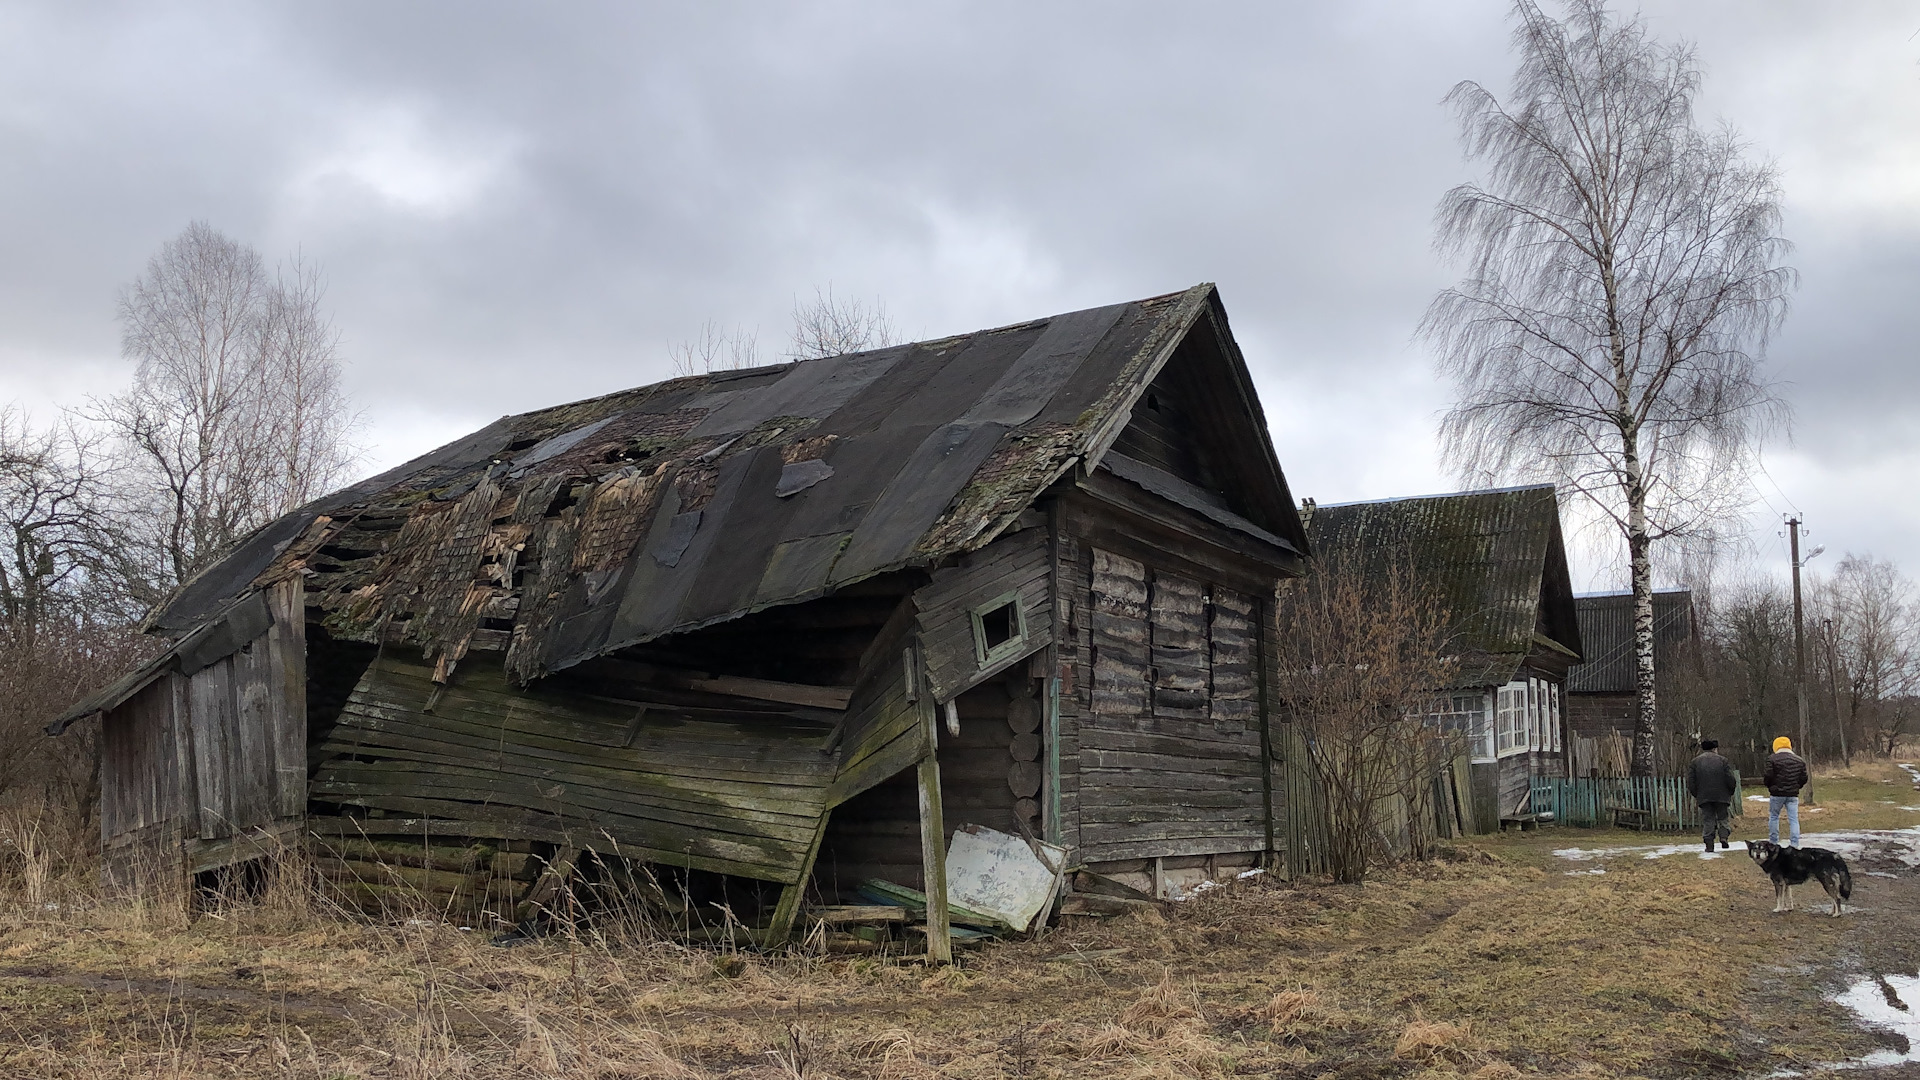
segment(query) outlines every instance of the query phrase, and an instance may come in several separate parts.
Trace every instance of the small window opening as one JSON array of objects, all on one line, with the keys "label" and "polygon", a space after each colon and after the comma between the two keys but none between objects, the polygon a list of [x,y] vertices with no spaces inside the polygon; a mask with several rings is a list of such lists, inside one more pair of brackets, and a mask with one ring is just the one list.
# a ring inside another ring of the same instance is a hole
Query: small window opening
[{"label": "small window opening", "polygon": [[1159,411],[1159,404],[1156,395],[1149,394],[1146,401],[1147,407],[1150,411]]},{"label": "small window opening", "polygon": [[990,664],[1019,649],[1025,636],[1025,627],[1017,593],[1010,593],[989,601],[975,608],[971,611],[977,659],[982,666]]},{"label": "small window opening", "polygon": [[1015,613],[1012,604],[1007,604],[981,614],[983,642],[989,651],[999,648],[1015,637]]}]

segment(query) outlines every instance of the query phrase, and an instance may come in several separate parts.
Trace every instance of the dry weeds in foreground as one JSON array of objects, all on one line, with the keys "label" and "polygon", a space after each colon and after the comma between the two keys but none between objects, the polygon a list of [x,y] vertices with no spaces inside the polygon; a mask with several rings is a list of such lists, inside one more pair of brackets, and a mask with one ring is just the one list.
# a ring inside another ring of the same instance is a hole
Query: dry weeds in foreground
[{"label": "dry weeds in foreground", "polygon": [[188,923],[170,909],[104,903],[57,874],[38,879],[9,866],[0,915],[0,1075],[80,1080],[223,1077],[491,1080],[505,1077],[751,1078],[1276,1077],[1740,1076],[1867,1049],[1806,975],[1791,1003],[1757,1004],[1747,989],[1788,944],[1799,955],[1846,955],[1860,934],[1920,933],[1914,880],[1868,879],[1880,921],[1769,918],[1771,895],[1744,860],[1617,858],[1606,875],[1569,877],[1551,847],[1634,842],[1624,834],[1562,830],[1455,850],[1451,861],[1387,875],[1358,888],[1248,880],[1158,915],[1056,930],[1041,939],[968,952],[955,970],[869,957],[721,956],[656,940],[610,941],[583,933],[506,949],[437,921],[375,925],[345,917],[288,886]]}]

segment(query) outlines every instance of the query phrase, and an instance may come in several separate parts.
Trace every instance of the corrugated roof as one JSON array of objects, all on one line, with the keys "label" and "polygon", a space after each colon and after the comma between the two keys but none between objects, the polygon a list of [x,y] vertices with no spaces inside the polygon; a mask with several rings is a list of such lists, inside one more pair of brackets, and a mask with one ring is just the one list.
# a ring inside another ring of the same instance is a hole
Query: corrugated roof
[{"label": "corrugated roof", "polygon": [[412,641],[456,661],[474,639],[510,634],[508,669],[527,679],[618,648],[819,595],[904,566],[926,566],[988,542],[1075,462],[1094,464],[1124,424],[1134,403],[1192,327],[1210,317],[1265,443],[1264,482],[1243,501],[1253,524],[1304,551],[1305,541],[1214,288],[1204,284],[1182,292],[938,340],[751,370],[714,372],[501,419],[481,431],[280,519],[189,585],[149,621],[162,633],[188,630],[232,598],[282,573],[308,571],[308,600],[337,637]]},{"label": "corrugated roof", "polygon": [[1373,575],[1397,563],[1411,568],[1422,584],[1444,603],[1458,626],[1464,651],[1486,657],[1486,664],[1470,663],[1458,678],[1461,685],[1496,685],[1509,680],[1521,661],[1541,644],[1535,632],[1544,627],[1548,639],[1578,658],[1582,643],[1571,605],[1572,596],[1554,490],[1551,484],[1314,507],[1308,519],[1308,534],[1317,558],[1328,564],[1359,565]]},{"label": "corrugated roof", "polygon": [[[1608,693],[1631,693],[1637,689],[1633,643],[1632,593],[1581,594],[1574,601],[1587,660],[1568,671],[1567,688],[1569,692]],[[1655,591],[1653,598],[1655,671],[1671,670],[1693,637],[1693,607],[1690,589]]]}]

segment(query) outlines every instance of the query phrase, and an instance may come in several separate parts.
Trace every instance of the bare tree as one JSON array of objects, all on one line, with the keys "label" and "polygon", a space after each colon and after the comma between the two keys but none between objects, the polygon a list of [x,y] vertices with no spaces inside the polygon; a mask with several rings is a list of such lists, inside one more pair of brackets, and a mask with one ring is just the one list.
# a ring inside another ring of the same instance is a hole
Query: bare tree
[{"label": "bare tree", "polygon": [[152,650],[130,627],[139,614],[121,587],[124,578],[110,458],[102,452],[101,438],[68,419],[37,427],[19,409],[0,408],[0,808],[22,810],[58,835],[57,850],[92,851],[83,838],[97,798],[91,730],[83,730],[77,739],[50,740],[42,730],[47,721],[80,697],[112,679]]},{"label": "bare tree", "polygon": [[669,352],[674,376],[682,377],[718,370],[736,370],[759,366],[757,335],[742,329],[724,330],[712,321],[707,321],[697,337],[670,345]]},{"label": "bare tree", "polygon": [[[1329,868],[1339,882],[1363,881],[1371,865],[1401,850],[1420,856],[1430,847],[1434,819],[1431,796],[1437,771],[1459,751],[1462,734],[1439,731],[1427,719],[1434,696],[1450,683],[1455,667],[1448,613],[1420,588],[1403,563],[1365,569],[1358,563],[1320,562],[1309,579],[1291,584],[1282,595],[1282,641],[1276,695],[1300,733],[1313,783],[1324,799]],[[1392,833],[1404,828],[1402,842],[1392,842]],[[1388,821],[1404,812],[1404,826]]]},{"label": "bare tree", "polygon": [[1550,479],[1581,495],[1625,536],[1634,594],[1638,713],[1632,770],[1643,776],[1652,772],[1655,723],[1651,551],[1657,540],[1710,537],[1747,498],[1746,476],[1760,441],[1786,418],[1758,367],[1767,340],[1784,316],[1794,272],[1777,264],[1789,245],[1779,238],[1780,196],[1774,168],[1745,161],[1743,145],[1730,130],[1702,131],[1692,114],[1701,75],[1690,46],[1661,46],[1637,18],[1618,19],[1601,0],[1569,0],[1566,20],[1550,19],[1533,0],[1519,0],[1514,9],[1520,61],[1510,102],[1469,81],[1450,92],[1468,155],[1487,163],[1487,182],[1453,188],[1438,208],[1437,246],[1468,264],[1464,281],[1436,297],[1421,325],[1460,397],[1442,423],[1445,454],[1468,477]]},{"label": "bare tree", "polygon": [[192,576],[259,525],[321,493],[339,480],[353,458],[346,439],[355,421],[341,386],[337,334],[321,309],[322,289],[317,269],[295,258],[277,274],[270,274],[258,252],[197,221],[153,256],[144,274],[123,291],[119,304],[124,354],[138,364],[133,389],[96,406],[95,412],[121,443],[139,512],[130,516],[130,540],[146,558],[148,601]]},{"label": "bare tree", "polygon": [[1836,716],[1836,722],[1866,731],[1873,739],[1876,751],[1892,755],[1912,718],[1905,701],[1920,690],[1920,604],[1913,585],[1892,562],[1849,553],[1839,564],[1822,597],[1829,607],[1838,704],[1844,704],[1846,717]]},{"label": "bare tree", "polygon": [[114,468],[97,435],[81,428],[69,418],[43,428],[34,426],[21,410],[0,407],[0,547],[0,632],[30,644],[46,622],[82,601],[109,617],[138,618],[118,588],[124,575],[124,549],[114,513]]},{"label": "bare tree", "polygon": [[877,301],[869,306],[858,300],[836,297],[830,283],[824,291],[816,287],[814,300],[804,305],[795,301],[790,356],[799,360],[822,358],[884,347],[896,342],[897,331],[883,304]]}]

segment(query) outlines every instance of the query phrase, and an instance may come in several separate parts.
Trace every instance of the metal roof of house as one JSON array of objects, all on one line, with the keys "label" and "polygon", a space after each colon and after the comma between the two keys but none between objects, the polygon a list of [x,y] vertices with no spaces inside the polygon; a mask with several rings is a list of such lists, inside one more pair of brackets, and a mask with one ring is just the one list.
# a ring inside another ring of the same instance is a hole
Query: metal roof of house
[{"label": "metal roof of house", "polygon": [[[1633,647],[1633,598],[1630,592],[1580,595],[1574,601],[1587,660],[1569,670],[1566,689],[1570,692],[1595,693],[1633,693],[1636,689],[1636,674]],[[1671,669],[1693,638],[1693,604],[1690,589],[1659,590],[1653,594],[1655,672]]]},{"label": "metal roof of house", "polygon": [[1358,560],[1368,574],[1380,574],[1394,564],[1405,565],[1446,607],[1458,627],[1465,653],[1485,662],[1470,662],[1455,681],[1461,686],[1498,685],[1508,681],[1528,654],[1543,647],[1577,660],[1583,645],[1572,607],[1572,592],[1553,485],[1534,486],[1317,506],[1308,516],[1308,534],[1318,559],[1332,565]]},{"label": "metal roof of house", "polygon": [[1077,465],[1093,468],[1125,424],[1135,402],[1193,328],[1204,324],[1243,412],[1219,422],[1246,426],[1236,503],[1244,533],[1304,551],[1307,543],[1215,288],[1205,283],[1182,292],[916,344],[748,370],[711,372],[514,416],[275,521],[186,587],[148,621],[160,633],[185,633],[258,585],[290,572],[307,574],[308,603],[337,637],[414,642],[453,661],[489,634],[509,640],[507,668],[525,680],[622,647],[817,596],[887,571],[934,564],[990,542],[1047,487]]}]

